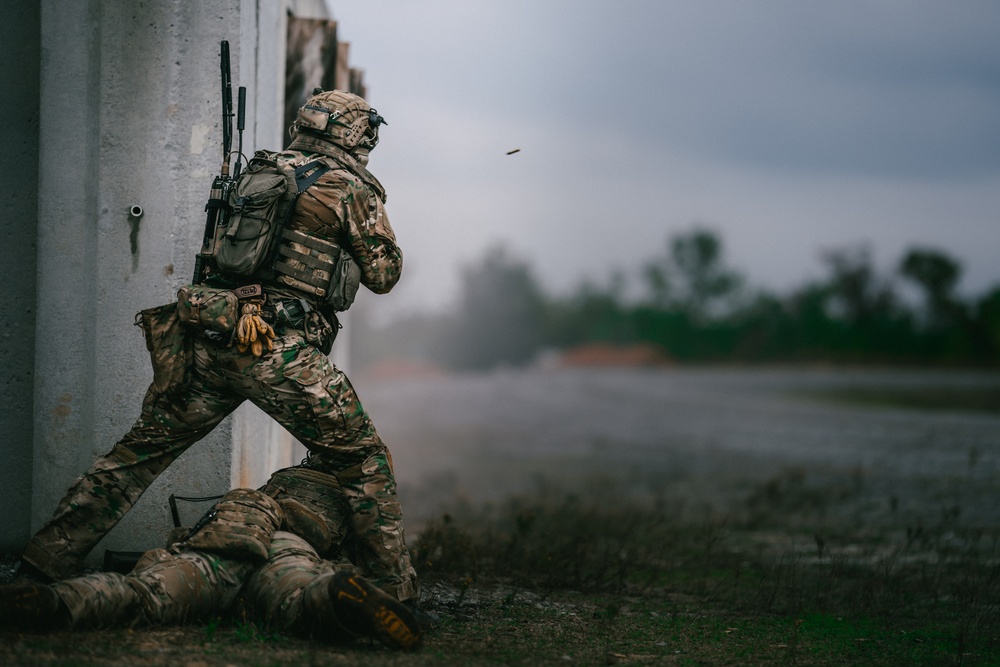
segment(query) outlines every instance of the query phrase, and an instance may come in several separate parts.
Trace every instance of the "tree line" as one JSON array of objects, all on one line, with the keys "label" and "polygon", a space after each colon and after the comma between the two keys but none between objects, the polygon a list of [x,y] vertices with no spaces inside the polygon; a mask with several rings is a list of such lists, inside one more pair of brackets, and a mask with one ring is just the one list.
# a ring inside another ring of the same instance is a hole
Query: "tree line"
[{"label": "tree line", "polygon": [[[655,346],[667,358],[681,362],[811,362],[994,366],[1000,362],[1000,283],[978,297],[963,298],[955,292],[962,272],[961,263],[941,250],[917,246],[905,251],[891,275],[880,275],[866,246],[838,248],[821,254],[825,276],[780,294],[750,287],[744,277],[726,264],[722,239],[713,229],[697,228],[669,237],[660,253],[636,268],[631,276],[616,271],[603,283],[585,282],[568,295],[551,295],[542,288],[531,266],[498,245],[463,270],[457,305],[445,315],[415,316],[379,330],[360,318],[355,345],[359,366],[387,353],[421,359],[456,369],[478,369],[531,363],[544,350],[564,350],[591,343]],[[640,290],[626,297],[626,280],[638,281]],[[918,298],[902,298],[906,289]]]}]

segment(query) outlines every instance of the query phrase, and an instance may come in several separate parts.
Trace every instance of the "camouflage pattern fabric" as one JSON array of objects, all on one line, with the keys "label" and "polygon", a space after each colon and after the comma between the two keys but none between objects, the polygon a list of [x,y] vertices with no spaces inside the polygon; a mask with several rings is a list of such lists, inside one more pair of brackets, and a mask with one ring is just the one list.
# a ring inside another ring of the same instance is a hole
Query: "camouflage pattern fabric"
[{"label": "camouflage pattern fabric", "polygon": [[192,355],[191,339],[186,335],[180,320],[178,304],[172,303],[166,305],[144,310],[137,314],[135,322],[143,331],[153,370],[153,379],[150,390],[159,393],[171,392],[184,387],[189,378]]},{"label": "camouflage pattern fabric", "polygon": [[312,186],[298,197],[294,216],[288,225],[290,229],[330,241],[349,252],[360,268],[362,284],[375,293],[382,294],[391,290],[399,280],[402,268],[402,255],[384,205],[385,194],[377,180],[352,157],[335,146],[313,139],[299,138],[290,145],[302,150],[286,150],[281,157],[296,160],[316,154],[327,155],[348,168],[333,169],[325,174]]},{"label": "camouflage pattern fabric", "polygon": [[[277,500],[285,516],[281,530],[295,533],[309,541],[321,556],[338,553],[348,534],[348,518],[351,512],[342,488],[336,476],[300,466],[294,466],[273,472],[263,491]],[[322,521],[323,526],[310,526],[312,519],[310,512]],[[290,503],[303,506],[301,510],[296,507]]]},{"label": "camouflage pattern fabric", "polygon": [[[349,518],[355,534],[359,537],[354,561],[364,575],[379,587],[403,600],[417,597],[418,592],[415,587],[415,573],[412,568],[402,532],[395,527],[402,523],[402,510],[396,498],[396,485],[388,451],[383,448],[369,456],[361,463],[351,468],[339,470],[336,474],[352,511]],[[336,467],[338,461],[330,459],[326,452],[319,452],[312,459],[311,465],[324,467],[329,472]],[[408,572],[410,577],[391,579],[377,576],[381,572]]]},{"label": "camouflage pattern fabric", "polygon": [[305,540],[293,533],[279,531],[274,534],[265,564],[255,563],[187,549],[158,549],[147,552],[129,575],[97,573],[62,581],[51,585],[69,610],[70,626],[77,629],[173,625],[203,621],[231,610],[242,592],[249,611],[260,621],[295,634],[333,639],[353,636],[339,621],[330,597],[329,580],[337,571],[357,572],[347,560],[334,562],[323,560]]},{"label": "camouflage pattern fabric", "polygon": [[[325,562],[305,539],[285,529],[269,533],[264,565],[252,558],[232,558],[211,550],[193,548],[190,540],[167,549],[155,549],[145,553],[130,574],[96,573],[59,582],[52,586],[68,608],[72,627],[82,628],[177,624],[202,620],[225,612],[232,606],[248,577],[254,574],[250,597],[258,617],[286,628],[305,627],[298,620],[303,608],[299,602],[308,591],[308,609],[322,608],[325,585],[314,585],[316,577],[344,569],[355,570],[351,563],[341,557],[341,546],[347,536],[345,530],[339,527],[334,544],[328,546],[327,556],[335,562]],[[323,473],[294,467],[275,472],[266,486],[268,496],[278,498],[277,503],[304,501],[332,525],[343,527],[348,509],[338,483]],[[228,493],[220,503],[252,500],[244,505],[252,525],[274,525],[275,509],[259,498],[260,492],[238,489]]]},{"label": "camouflage pattern fabric", "polygon": [[182,324],[189,327],[199,327],[225,334],[233,331],[236,327],[239,316],[239,299],[233,291],[200,285],[187,285],[178,290],[177,313]]},{"label": "camouflage pattern fabric", "polygon": [[[230,558],[211,549],[192,549],[192,541],[146,552],[130,574],[98,573],[61,581],[50,586],[64,606],[70,628],[87,628],[177,624],[203,621],[239,608],[263,622],[284,631],[331,640],[373,635],[394,648],[415,648],[421,641],[415,619],[401,619],[390,609],[385,617],[378,613],[384,609],[366,608],[367,592],[355,566],[343,555],[342,548],[349,532],[338,528],[336,542],[327,548],[325,560],[307,540],[316,527],[310,525],[304,536],[282,529],[271,534],[264,564],[249,554]],[[348,509],[339,483],[327,474],[294,466],[274,473],[266,486],[269,495],[241,488],[230,492],[217,507],[239,500],[237,514],[255,526],[270,526],[283,519],[284,507],[308,511],[330,536],[328,525],[344,527]],[[337,585],[336,577],[345,577],[363,596],[345,594],[342,581]],[[221,509],[206,524],[229,522]],[[53,622],[64,623],[61,612]]]},{"label": "camouflage pattern fabric", "polygon": [[271,626],[305,636],[323,636],[338,628],[346,633],[346,629],[339,625],[329,594],[329,580],[336,572],[344,570],[356,571],[349,561],[343,560],[335,562],[321,559],[313,548],[302,538],[291,533],[279,531],[273,537],[268,561],[250,574],[246,582],[244,594],[249,607],[258,619]]},{"label": "camouflage pattern fabric", "polygon": [[169,552],[163,548],[146,552],[129,575],[114,573],[98,573],[62,581],[52,585],[69,610],[71,628],[117,627],[139,625],[168,625],[205,620],[230,608],[239,593],[246,578],[256,565],[251,562],[225,558],[216,554],[195,551]]},{"label": "camouflage pattern fabric", "polygon": [[302,537],[319,553],[325,553],[330,547],[332,536],[324,517],[314,512],[297,500],[287,498],[278,501],[284,517],[282,524],[282,529],[296,534]]},{"label": "camouflage pattern fabric", "polygon": [[226,494],[209,512],[179,546],[183,548],[214,553],[230,558],[261,562],[267,558],[269,545],[273,534],[281,524],[283,511],[277,501],[260,491],[249,489],[234,489]]},{"label": "camouflage pattern fabric", "polygon": [[[286,428],[311,451],[311,467],[336,477],[344,489],[350,511],[349,522],[363,554],[363,574],[384,590],[402,601],[417,596],[415,576],[405,544],[402,521],[389,454],[346,376],[298,328],[281,329],[272,350],[256,357],[188,333],[193,360],[182,383],[167,390],[155,383],[146,394],[141,414],[130,431],[73,484],[49,521],[28,543],[21,558],[55,580],[78,573],[82,559],[125,514],[157,476],[191,445],[205,436],[244,400],[250,400]],[[349,252],[361,270],[361,282],[377,294],[389,291],[399,279],[403,259],[384,209],[384,190],[353,158],[335,146],[320,142],[304,151],[287,151],[294,157],[321,152],[350,167],[328,171],[298,199],[288,227],[335,243]],[[310,298],[283,285],[261,280],[269,299]],[[309,301],[314,310],[321,311],[321,304]]]},{"label": "camouflage pattern fabric", "polygon": [[404,601],[416,595],[415,576],[404,541],[402,515],[386,448],[346,376],[323,354],[307,342],[300,331],[292,329],[276,340],[274,350],[258,358],[196,338],[194,346],[195,365],[186,391],[179,395],[147,394],[141,416],[128,434],[105,456],[98,460],[72,487],[60,503],[53,518],[30,540],[21,557],[56,580],[78,572],[81,558],[125,515],[157,476],[247,398],[280,423],[310,450],[312,467],[338,478],[351,511],[349,521],[360,545],[368,554],[363,572],[380,588]]}]

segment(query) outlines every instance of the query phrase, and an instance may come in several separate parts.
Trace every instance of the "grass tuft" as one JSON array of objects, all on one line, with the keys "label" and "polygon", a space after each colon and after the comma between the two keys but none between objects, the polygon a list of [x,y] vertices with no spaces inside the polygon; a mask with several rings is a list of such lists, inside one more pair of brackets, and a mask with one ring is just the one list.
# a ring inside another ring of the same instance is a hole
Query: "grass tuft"
[{"label": "grass tuft", "polygon": [[[455,595],[436,598],[440,611],[457,613],[482,597],[476,591],[506,591],[497,603],[506,615],[515,607],[577,595],[591,608],[589,633],[578,638],[585,646],[608,645],[608,655],[632,655],[634,641],[624,642],[618,623],[628,623],[633,641],[674,631],[697,645],[704,664],[725,664],[739,652],[759,657],[774,649],[790,664],[1000,664],[1000,555],[996,530],[960,524],[961,512],[951,508],[921,522],[918,529],[891,523],[902,519],[888,510],[878,526],[832,521],[824,507],[843,498],[843,492],[813,486],[803,474],[793,471],[752,491],[742,507],[728,515],[691,519],[664,501],[646,504],[585,500],[578,496],[512,499],[504,505],[460,516],[445,515],[422,530],[412,551],[416,565],[426,579],[449,585]],[[697,627],[711,636],[690,637]]]}]

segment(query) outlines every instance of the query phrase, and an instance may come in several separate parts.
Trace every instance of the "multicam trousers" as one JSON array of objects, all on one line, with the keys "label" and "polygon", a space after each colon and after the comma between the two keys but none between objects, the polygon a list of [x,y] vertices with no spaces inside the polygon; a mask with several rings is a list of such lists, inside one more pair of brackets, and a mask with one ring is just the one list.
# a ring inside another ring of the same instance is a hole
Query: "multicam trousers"
[{"label": "multicam trousers", "polygon": [[290,329],[275,341],[274,349],[258,358],[199,338],[194,341],[194,365],[188,385],[182,391],[169,394],[147,393],[140,416],[130,431],[73,484],[56,509],[53,518],[30,539],[21,558],[56,580],[78,573],[82,559],[127,512],[156,477],[191,445],[203,437],[245,400],[250,400],[282,425],[311,451],[309,466],[337,477],[352,509],[349,522],[359,546],[355,561],[363,574],[388,593],[403,601],[416,596],[416,580],[404,539],[402,519],[389,453],[346,376],[296,330]]},{"label": "multicam trousers", "polygon": [[206,620],[229,609],[239,593],[246,578],[256,565],[251,562],[224,558],[218,555],[197,551],[173,553],[163,549],[155,549],[145,553],[129,575],[114,573],[97,573],[60,581],[51,585],[68,609],[70,626],[76,628],[117,627],[139,625],[172,625]]},{"label": "multicam trousers", "polygon": [[256,618],[274,627],[300,635],[346,636],[350,634],[338,619],[329,595],[329,578],[342,569],[354,569],[350,563],[324,561],[305,540],[289,532],[278,531],[272,537],[267,561],[262,565],[197,551],[173,553],[161,548],[147,552],[129,575],[98,573],[56,583],[52,586],[68,608],[71,626],[75,628],[116,627],[136,625],[163,625],[202,621],[229,611],[242,589],[249,610]]},{"label": "multicam trousers", "polygon": [[244,590],[244,597],[250,610],[258,620],[270,626],[299,635],[312,636],[349,635],[350,619],[339,619],[331,598],[329,583],[334,574],[345,569],[356,573],[356,569],[346,558],[338,561],[323,560],[305,540],[291,532],[279,531],[273,535],[267,562],[249,573]]}]

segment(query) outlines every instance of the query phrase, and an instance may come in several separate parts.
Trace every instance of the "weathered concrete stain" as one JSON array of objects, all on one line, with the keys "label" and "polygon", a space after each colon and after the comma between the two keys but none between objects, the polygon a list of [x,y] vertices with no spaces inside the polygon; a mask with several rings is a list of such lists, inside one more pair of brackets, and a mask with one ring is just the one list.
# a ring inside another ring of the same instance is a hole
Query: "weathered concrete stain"
[{"label": "weathered concrete stain", "polygon": [[206,147],[209,143],[209,139],[213,128],[205,124],[197,124],[192,126],[191,131],[191,135],[189,145],[189,150],[192,155],[199,155],[203,154]]},{"label": "weathered concrete stain", "polygon": [[72,414],[72,409],[71,404],[73,399],[73,395],[69,393],[65,393],[58,398],[59,404],[54,407],[52,412],[56,423],[60,425]]},{"label": "weathered concrete stain", "polygon": [[133,273],[138,269],[139,253],[139,247],[138,243],[140,227],[141,216],[129,215],[130,229],[130,247],[132,258],[132,271]]}]

